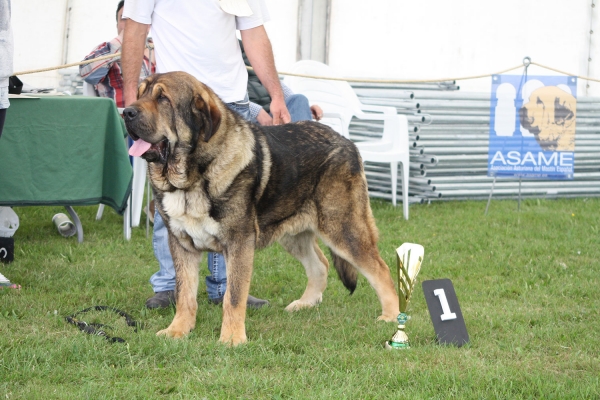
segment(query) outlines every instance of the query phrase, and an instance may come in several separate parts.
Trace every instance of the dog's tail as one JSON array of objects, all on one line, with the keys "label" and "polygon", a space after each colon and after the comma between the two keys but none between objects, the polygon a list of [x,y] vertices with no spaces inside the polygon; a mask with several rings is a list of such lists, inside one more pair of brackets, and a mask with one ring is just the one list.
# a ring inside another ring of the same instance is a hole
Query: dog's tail
[{"label": "dog's tail", "polygon": [[356,288],[357,282],[357,270],[346,260],[338,255],[330,248],[330,251],[334,266],[337,272],[340,279],[344,285],[350,292],[351,295]]}]

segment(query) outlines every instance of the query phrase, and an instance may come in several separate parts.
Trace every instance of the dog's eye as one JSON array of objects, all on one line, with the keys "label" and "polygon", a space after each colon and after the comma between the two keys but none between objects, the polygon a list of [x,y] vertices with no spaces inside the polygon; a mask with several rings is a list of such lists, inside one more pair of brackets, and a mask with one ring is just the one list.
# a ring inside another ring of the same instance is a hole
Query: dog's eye
[{"label": "dog's eye", "polygon": [[161,93],[158,98],[158,101],[167,101],[168,103],[169,99]]}]

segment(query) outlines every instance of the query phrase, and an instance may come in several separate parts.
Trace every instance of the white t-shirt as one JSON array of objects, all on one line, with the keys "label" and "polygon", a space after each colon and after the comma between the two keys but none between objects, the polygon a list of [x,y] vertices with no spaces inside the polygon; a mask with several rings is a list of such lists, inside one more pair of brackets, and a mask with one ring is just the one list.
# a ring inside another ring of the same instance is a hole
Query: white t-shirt
[{"label": "white t-shirt", "polygon": [[244,30],[261,26],[270,19],[264,0],[247,0],[253,12],[251,16],[239,17],[226,13],[220,8],[218,0],[126,0],[122,16],[144,24],[151,24],[152,28],[151,34],[155,45],[156,68],[157,72],[186,71],[214,90],[224,102],[233,102],[242,100],[246,94],[248,77],[236,36],[236,30]]}]

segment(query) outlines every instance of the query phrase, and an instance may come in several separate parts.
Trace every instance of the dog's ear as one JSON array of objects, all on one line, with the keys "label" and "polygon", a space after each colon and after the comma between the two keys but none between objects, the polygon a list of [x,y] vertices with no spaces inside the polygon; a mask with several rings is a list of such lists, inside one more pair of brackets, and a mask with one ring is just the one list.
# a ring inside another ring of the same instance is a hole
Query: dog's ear
[{"label": "dog's ear", "polygon": [[143,94],[151,83],[151,79],[149,78],[145,78],[140,84],[138,88],[137,95],[137,99],[139,99]]},{"label": "dog's ear", "polygon": [[195,106],[202,116],[205,122],[202,127],[203,131],[199,134],[203,134],[203,140],[207,143],[214,134],[215,134],[219,127],[221,122],[221,113],[217,106],[215,102],[211,99],[207,102],[198,94],[195,99]]}]

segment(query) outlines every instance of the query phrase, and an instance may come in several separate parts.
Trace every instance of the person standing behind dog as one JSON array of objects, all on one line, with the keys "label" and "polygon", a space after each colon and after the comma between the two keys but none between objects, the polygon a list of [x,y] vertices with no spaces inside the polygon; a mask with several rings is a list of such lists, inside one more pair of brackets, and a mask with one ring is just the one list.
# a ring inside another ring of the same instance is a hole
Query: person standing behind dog
[{"label": "person standing behind dog", "polygon": [[[79,67],[81,77],[88,83],[95,86],[94,88],[99,96],[113,99],[119,108],[125,107],[125,100],[123,94],[123,80],[121,70],[121,64],[119,58],[112,58],[93,62]],[[122,17],[124,4],[125,0],[121,0],[117,6],[116,14],[117,30],[118,36],[108,42],[105,42],[99,45],[89,54],[84,59],[84,61],[97,58],[111,54],[115,54],[121,51],[125,21]],[[140,81],[155,72],[154,59],[150,60],[151,55],[148,49],[145,49],[143,59],[142,67],[140,73]]]},{"label": "person standing behind dog", "polygon": [[12,74],[13,70],[13,61],[14,45],[11,21],[11,0],[0,0],[0,137],[1,137],[7,110],[10,105],[8,94],[9,78]]},{"label": "person standing behind dog", "polygon": [[[247,85],[250,103],[250,107],[251,121],[264,126],[268,126],[272,125],[272,117],[269,113],[271,100],[268,91],[262,84],[256,73],[252,70],[248,70],[248,85]],[[281,85],[287,107],[291,117],[291,122],[295,122],[314,119],[319,121],[324,113],[318,104],[310,106],[307,97],[301,94],[294,94],[292,90],[281,81]],[[239,41],[240,46],[245,65],[250,68],[252,66],[245,53],[242,41]]]},{"label": "person standing behind dog", "polygon": [[[287,123],[291,120],[275,67],[271,45],[263,25],[270,19],[264,0],[238,0],[232,9],[228,8],[232,3],[222,3],[218,0],[183,0],[176,2],[169,0],[127,0],[123,15],[127,18],[122,53],[125,105],[133,103],[137,96],[138,75],[147,27],[151,24],[158,72],[183,71],[188,72],[211,88],[230,108],[249,120],[250,116],[247,89],[248,77],[236,36],[236,30],[240,30],[242,39],[246,46],[248,57],[261,81],[271,96],[270,110],[273,117],[273,124]],[[148,308],[166,307],[175,300],[175,279],[173,262],[168,245],[168,232],[160,215],[157,211],[155,215],[153,240],[154,250],[161,269],[149,279],[156,294],[145,303]],[[218,253],[209,253],[208,262],[210,275],[206,277],[207,290],[210,301],[216,304],[222,303],[226,288],[226,268],[224,257]],[[268,304],[267,301],[248,296],[247,305],[256,308]]]},{"label": "person standing behind dog", "polygon": [[[13,70],[13,63],[14,45],[11,21],[11,0],[0,0],[0,138],[1,138],[7,110],[10,105],[8,94],[9,78],[12,74]],[[10,280],[0,273],[0,289],[6,288],[19,289],[22,287],[9,281]]]}]

